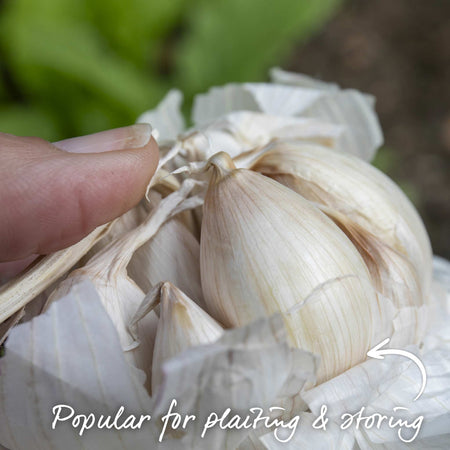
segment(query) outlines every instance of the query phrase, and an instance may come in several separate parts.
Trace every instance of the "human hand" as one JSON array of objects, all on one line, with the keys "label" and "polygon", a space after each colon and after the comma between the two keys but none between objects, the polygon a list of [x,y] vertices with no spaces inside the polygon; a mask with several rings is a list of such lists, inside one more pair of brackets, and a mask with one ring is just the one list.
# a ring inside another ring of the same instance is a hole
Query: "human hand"
[{"label": "human hand", "polygon": [[35,137],[21,137],[0,133],[0,280],[9,278],[22,270],[39,255],[50,253],[74,244],[98,226],[110,221],[124,213],[140,201],[157,166],[158,160],[158,146],[151,136],[151,127],[145,123],[52,143]]}]

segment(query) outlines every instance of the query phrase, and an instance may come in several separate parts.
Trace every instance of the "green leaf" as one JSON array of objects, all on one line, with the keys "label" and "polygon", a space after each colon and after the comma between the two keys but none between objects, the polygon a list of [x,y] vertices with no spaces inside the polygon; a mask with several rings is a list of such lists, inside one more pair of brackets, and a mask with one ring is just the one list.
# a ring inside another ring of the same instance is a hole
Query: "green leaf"
[{"label": "green leaf", "polygon": [[141,73],[131,64],[120,59],[105,46],[93,30],[82,24],[62,27],[55,24],[47,24],[43,27],[32,24],[15,33],[15,45],[11,45],[10,50],[16,50],[9,55],[14,61],[17,78],[34,91],[51,95],[52,86],[48,85],[47,78],[52,73],[57,74],[61,80],[76,84],[116,106],[134,114],[148,105],[148,100],[152,101],[159,97],[159,93],[163,85],[159,82],[149,83],[145,76]]},{"label": "green leaf", "polygon": [[41,109],[29,106],[15,105],[7,105],[0,108],[0,132],[8,133],[21,136],[39,136],[48,140],[57,140],[62,138],[57,122],[51,114]]},{"label": "green leaf", "polygon": [[187,0],[172,0],[168,1],[152,0],[130,0],[125,2],[121,0],[109,0],[106,4],[105,0],[93,0],[89,3],[92,24],[105,36],[112,48],[123,58],[136,63],[140,67],[144,68],[150,57],[155,55],[162,39],[175,27],[180,20],[186,6]]},{"label": "green leaf", "polygon": [[398,164],[397,152],[390,148],[386,146],[381,146],[383,147],[379,148],[373,160],[372,159],[372,164],[380,170],[388,174],[394,170]]},{"label": "green leaf", "polygon": [[204,90],[212,85],[235,81],[239,82],[263,79],[269,66],[280,63],[287,55],[296,41],[301,41],[311,35],[330,15],[342,0],[284,0],[272,1],[250,0],[217,0],[203,3],[190,14],[188,22],[189,33],[178,49],[177,80],[180,87],[190,95],[196,92]]},{"label": "green leaf", "polygon": [[[154,107],[170,87],[179,87],[187,93],[187,106],[192,95],[213,85],[233,81],[259,80],[265,76],[267,68],[274,64],[279,64],[295,42],[309,36],[329,15],[340,0],[280,0],[276,3],[251,0],[132,0],[125,2],[118,0],[10,0],[3,3],[0,20],[0,49],[3,63],[12,76],[22,101],[33,106],[31,115],[50,124],[42,129],[65,137],[132,123],[140,113]],[[14,129],[37,129],[17,124],[17,109],[13,108],[8,125],[15,122]],[[3,91],[4,102],[9,98],[8,92]],[[49,117],[41,111],[52,111]],[[6,116],[7,107],[1,108]]]}]

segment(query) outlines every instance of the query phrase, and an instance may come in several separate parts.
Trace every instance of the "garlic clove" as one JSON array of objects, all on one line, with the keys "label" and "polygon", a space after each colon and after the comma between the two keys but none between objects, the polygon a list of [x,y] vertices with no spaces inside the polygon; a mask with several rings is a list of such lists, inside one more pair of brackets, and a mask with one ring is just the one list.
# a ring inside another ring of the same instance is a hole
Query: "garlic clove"
[{"label": "garlic clove", "polygon": [[374,235],[361,227],[347,218],[342,214],[329,208],[321,207],[320,209],[330,217],[348,237],[361,254],[368,268],[371,275],[372,283],[377,290],[385,296],[391,299],[396,307],[400,308],[405,307],[419,307],[424,305],[425,301],[421,290],[418,276],[412,265],[405,256],[394,250]]},{"label": "garlic clove", "polygon": [[142,319],[147,317],[149,313],[153,313],[153,309],[159,305],[159,317],[153,354],[152,375],[152,392],[155,392],[161,382],[162,376],[161,366],[163,362],[191,347],[214,342],[223,334],[223,328],[211,317],[184,293],[170,282],[164,282],[158,284],[143,300],[139,309],[130,323],[130,329],[134,331]]},{"label": "garlic clove", "polygon": [[387,336],[396,336],[391,338],[391,345],[395,345],[401,348],[412,343],[420,344],[424,336],[428,317],[427,311],[428,307],[425,303],[425,299],[422,293],[418,276],[412,265],[405,256],[394,250],[372,234],[347,218],[342,214],[329,208],[320,205],[320,209],[330,217],[349,238],[362,256],[370,272],[372,284],[378,294],[378,301],[380,308],[377,329],[378,333],[373,342],[375,346]]},{"label": "garlic clove", "polygon": [[377,301],[374,291],[367,288],[370,276],[364,261],[344,233],[327,217],[308,201],[280,184],[255,172],[243,169],[236,170],[229,156],[221,152],[210,159],[209,165],[213,167],[210,184],[205,198],[200,257],[202,285],[208,312],[226,326],[240,326],[258,318],[278,312],[285,312],[305,300],[316,287],[329,281],[351,276],[351,280],[337,284],[336,292],[328,290],[320,301],[300,310],[293,320],[287,320],[288,333],[291,344],[321,354],[322,362],[318,377],[322,382],[365,359],[373,328],[373,308]]},{"label": "garlic clove", "polygon": [[377,237],[410,260],[419,277],[423,295],[428,296],[431,280],[431,245],[423,223],[415,208],[397,185],[384,174],[374,167],[358,158],[332,151],[324,147],[292,142],[271,144],[252,165],[252,169],[272,178],[312,201],[326,206],[341,213],[351,220]]}]

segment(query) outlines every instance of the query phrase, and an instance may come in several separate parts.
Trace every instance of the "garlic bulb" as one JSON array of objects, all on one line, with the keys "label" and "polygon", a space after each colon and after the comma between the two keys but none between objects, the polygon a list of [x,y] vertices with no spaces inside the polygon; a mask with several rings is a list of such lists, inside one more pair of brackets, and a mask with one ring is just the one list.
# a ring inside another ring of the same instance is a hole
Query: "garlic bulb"
[{"label": "garlic bulb", "polygon": [[[210,314],[226,326],[240,326],[258,318],[278,312],[286,312],[296,305],[300,305],[296,315],[284,316],[291,344],[319,354],[323,358],[317,379],[322,381],[342,372],[365,359],[372,334],[373,308],[377,301],[375,293],[367,287],[370,276],[361,256],[341,230],[327,217],[308,201],[284,186],[257,173],[243,169],[236,170],[228,154],[220,153],[209,159],[213,172],[205,200],[201,239],[201,277],[205,300]],[[315,288],[334,280],[335,289],[330,289],[316,302],[302,303]],[[351,277],[340,284],[339,279]]]},{"label": "garlic bulb", "polygon": [[431,246],[422,220],[409,200],[396,184],[376,168],[356,157],[337,153],[318,145],[308,145],[293,142],[273,143],[252,165],[251,168],[280,182],[310,200],[327,206],[338,211],[379,238],[388,245],[409,259],[419,276],[423,293],[427,298],[431,280]]},{"label": "garlic bulb", "polygon": [[214,342],[222,335],[223,329],[220,325],[184,293],[170,282],[159,283],[146,297],[129,326],[133,331],[137,324],[159,305],[159,317],[153,354],[152,375],[152,392],[156,392],[162,377],[161,366],[164,361],[191,347]]},{"label": "garlic bulb", "polygon": [[[430,244],[419,216],[398,187],[368,164],[383,139],[371,96],[275,69],[271,74],[278,84],[257,83],[227,84],[195,98],[190,130],[186,128],[180,107],[182,94],[172,90],[156,108],[139,119],[152,122],[161,152],[158,167],[139,206],[109,225],[105,225],[69,249],[42,258],[36,265],[0,290],[0,343],[11,330],[0,358],[0,448],[27,450],[31,448],[116,448],[206,449],[289,448],[448,448],[450,348],[448,268],[440,261],[430,290]],[[52,412],[61,399],[78,414],[49,433]],[[117,424],[121,430],[97,430],[91,414],[102,413],[97,424],[111,422],[120,404],[133,414]],[[293,425],[283,431],[277,422],[258,422],[259,428],[253,431],[248,416],[260,407],[273,419]],[[381,361],[366,357],[368,351],[388,339],[390,356]],[[66,297],[57,301],[42,315],[40,302],[56,287],[50,301],[68,292]],[[158,439],[175,398],[178,427],[169,418],[163,439]],[[128,433],[140,412],[152,421]],[[417,441],[405,446],[398,439],[417,431]],[[355,419],[348,429],[341,428],[344,413]],[[426,378],[417,359],[407,360],[405,350],[424,363]],[[93,428],[81,436],[77,422]],[[380,414],[390,418],[369,429]],[[202,435],[210,418],[216,423]],[[403,419],[417,418],[411,428]],[[290,434],[289,444],[277,440]]]}]

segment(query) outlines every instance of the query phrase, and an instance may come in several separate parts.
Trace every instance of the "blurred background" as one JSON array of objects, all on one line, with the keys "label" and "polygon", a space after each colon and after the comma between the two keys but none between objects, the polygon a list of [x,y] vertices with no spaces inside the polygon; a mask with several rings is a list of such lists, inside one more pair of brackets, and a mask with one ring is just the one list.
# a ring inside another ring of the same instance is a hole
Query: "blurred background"
[{"label": "blurred background", "polygon": [[448,86],[450,78],[450,2],[446,0],[313,0],[126,0],[0,0],[0,131],[21,135],[36,135],[52,141],[133,123],[140,113],[155,106],[169,88],[176,87],[184,91],[187,113],[195,93],[207,90],[210,86],[232,82],[266,80],[268,68],[276,65],[373,94],[377,97],[377,108],[385,135],[385,143],[374,163],[398,182],[419,209],[431,236],[435,253],[450,258],[450,90]]}]

